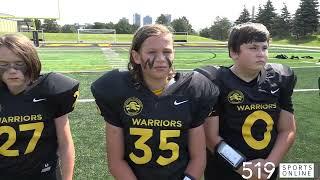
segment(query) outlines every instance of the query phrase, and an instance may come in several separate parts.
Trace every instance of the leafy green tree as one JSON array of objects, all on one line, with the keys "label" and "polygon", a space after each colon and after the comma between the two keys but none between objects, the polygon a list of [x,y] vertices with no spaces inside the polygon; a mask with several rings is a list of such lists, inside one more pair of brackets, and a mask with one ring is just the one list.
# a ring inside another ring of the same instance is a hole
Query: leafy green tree
[{"label": "leafy green tree", "polygon": [[189,34],[193,33],[192,25],[191,25],[188,20],[184,15],[183,17],[176,19],[174,19],[171,23],[171,25],[175,32],[188,32]]},{"label": "leafy green tree", "polygon": [[46,32],[55,33],[60,32],[60,26],[57,24],[56,19],[45,19],[43,24],[42,25],[43,30],[44,28],[44,32]]},{"label": "leafy green tree", "polygon": [[246,7],[244,7],[239,17],[235,22],[235,24],[240,24],[248,22],[252,21],[251,20],[250,14]]},{"label": "leafy green tree", "polygon": [[156,19],[156,23],[159,24],[167,25],[168,26],[169,25],[169,21],[165,15],[163,14],[162,14]]},{"label": "leafy green tree", "polygon": [[200,29],[199,35],[202,37],[211,38],[210,28],[209,30],[209,28],[205,28],[201,30]]},{"label": "leafy green tree", "polygon": [[41,28],[41,21],[38,19],[34,19],[35,26],[36,30],[40,30]]},{"label": "leafy green tree", "polygon": [[77,31],[77,29],[75,25],[70,24],[66,24],[61,27],[61,32],[66,33],[76,33]]},{"label": "leafy green tree", "polygon": [[115,29],[115,24],[112,22],[108,22],[110,23],[106,23],[105,26],[106,29]]},{"label": "leafy green tree", "polygon": [[317,29],[319,25],[319,9],[318,11],[319,4],[318,0],[301,0],[299,7],[296,11],[295,14],[293,22],[293,34],[298,38],[317,32]]},{"label": "leafy green tree", "polygon": [[210,36],[212,39],[221,40],[227,40],[228,37],[228,33],[231,27],[232,27],[232,23],[225,17],[220,18],[219,16],[215,19],[214,23],[210,28]]},{"label": "leafy green tree", "polygon": [[129,24],[129,20],[126,18],[122,18],[122,20],[121,18],[115,26],[116,32],[119,34],[128,34],[132,33],[133,30],[132,25]]},{"label": "leafy green tree", "polygon": [[92,29],[105,29],[105,23],[98,22],[94,22],[93,27],[92,25]]}]

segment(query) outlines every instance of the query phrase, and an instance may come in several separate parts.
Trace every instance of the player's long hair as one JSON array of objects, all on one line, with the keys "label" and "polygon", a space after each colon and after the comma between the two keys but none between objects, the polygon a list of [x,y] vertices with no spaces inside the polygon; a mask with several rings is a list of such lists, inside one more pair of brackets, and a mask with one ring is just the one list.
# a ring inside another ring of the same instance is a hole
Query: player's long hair
[{"label": "player's long hair", "polygon": [[5,47],[9,49],[26,63],[27,69],[25,76],[27,76],[32,81],[36,80],[39,77],[41,69],[41,63],[36,50],[32,42],[30,39],[23,35],[17,34],[7,34],[0,37],[0,47]]},{"label": "player's long hair", "polygon": [[237,53],[241,52],[240,51],[240,47],[242,44],[256,42],[267,42],[269,45],[270,35],[270,34],[266,27],[262,24],[258,23],[252,23],[248,22],[250,23],[245,23],[234,26],[231,30],[229,36],[228,43],[229,57],[231,57],[230,54],[231,51]]},{"label": "player's long hair", "polygon": [[[144,84],[141,66],[140,64],[136,64],[133,57],[132,52],[133,50],[137,52],[139,52],[144,41],[148,38],[152,36],[158,36],[162,34],[172,34],[170,30],[165,26],[160,24],[156,24],[152,25],[146,25],[140,28],[136,31],[134,35],[129,53],[130,55],[130,60],[128,64],[128,69],[129,71],[132,75],[135,80],[139,83]],[[171,79],[175,73],[173,67],[172,65],[171,70],[171,71],[168,78]]]}]

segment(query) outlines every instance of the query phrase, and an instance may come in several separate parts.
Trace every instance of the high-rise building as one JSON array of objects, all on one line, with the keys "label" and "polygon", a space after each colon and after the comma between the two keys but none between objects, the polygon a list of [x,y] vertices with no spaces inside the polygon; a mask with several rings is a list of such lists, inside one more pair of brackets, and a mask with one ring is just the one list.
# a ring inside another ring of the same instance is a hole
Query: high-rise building
[{"label": "high-rise building", "polygon": [[137,13],[136,12],[133,16],[133,24],[138,26],[139,28],[141,25],[141,15]]},{"label": "high-rise building", "polygon": [[147,17],[146,15],[143,19],[143,25],[152,24],[152,17],[151,17],[147,15]]}]

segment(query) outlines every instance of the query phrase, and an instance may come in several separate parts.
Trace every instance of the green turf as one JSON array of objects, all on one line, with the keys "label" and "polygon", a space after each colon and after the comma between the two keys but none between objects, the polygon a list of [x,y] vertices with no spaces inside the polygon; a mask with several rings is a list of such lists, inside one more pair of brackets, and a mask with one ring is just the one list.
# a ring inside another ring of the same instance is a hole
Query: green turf
[{"label": "green turf", "polygon": [[297,121],[297,132],[295,144],[286,158],[285,161],[292,162],[319,162],[320,158],[319,150],[320,148],[320,136],[318,135],[320,126],[320,120],[319,122],[320,113],[319,109],[320,105],[320,99],[319,92],[296,92],[293,97],[295,112],[295,117]]},{"label": "green turf", "polygon": [[[95,104],[91,102],[85,103],[77,103],[76,109],[70,114],[71,126],[76,148],[76,157],[75,180],[100,179],[113,179],[109,174],[105,157],[104,121],[96,112]],[[80,81],[80,99],[91,99],[92,97],[90,90],[91,83],[103,74],[105,70],[109,70],[112,66],[110,62],[112,59],[109,55],[105,55],[100,48],[40,48],[39,51],[43,64],[44,71],[74,71],[83,70],[87,71],[104,70],[100,72],[88,73],[67,73],[65,74]],[[320,97],[318,92],[294,92],[293,99],[298,127],[296,141],[285,160],[287,162],[312,162],[319,161],[320,157],[319,153],[320,145],[320,140],[318,134],[320,126],[319,121],[320,113],[319,109],[320,105]],[[317,80],[320,75],[320,65],[316,64],[319,58],[319,52],[315,52],[311,53],[307,51],[289,50],[284,51],[280,49],[270,48],[270,61],[274,62],[287,64],[290,66],[301,68],[293,68],[298,78],[296,89],[317,89]],[[225,48],[176,48],[176,58],[174,64],[177,69],[191,69],[208,64],[223,65],[229,65],[232,63]],[[295,56],[311,55],[316,58],[309,60],[277,60],[271,57],[279,53],[285,53],[290,56],[292,52]],[[115,51],[123,61],[128,59],[128,48],[114,48]],[[212,52],[216,53],[217,57],[211,60],[201,61],[212,57]],[[309,68],[304,68],[304,66],[309,66]]]}]

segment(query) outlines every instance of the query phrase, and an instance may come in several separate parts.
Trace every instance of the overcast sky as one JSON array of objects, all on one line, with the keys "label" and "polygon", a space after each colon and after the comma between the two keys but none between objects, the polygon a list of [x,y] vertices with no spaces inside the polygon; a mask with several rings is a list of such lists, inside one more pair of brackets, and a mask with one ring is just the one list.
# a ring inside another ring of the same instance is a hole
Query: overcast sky
[{"label": "overcast sky", "polygon": [[[267,0],[196,0],[192,1],[180,0],[161,0],[157,1],[147,0],[0,0],[0,12],[17,16],[38,17],[53,17],[57,18],[60,16],[59,24],[87,23],[100,22],[112,22],[116,23],[123,17],[127,17],[132,24],[133,14],[138,12],[142,17],[148,15],[152,17],[154,22],[160,14],[171,14],[173,19],[185,16],[187,17],[194,29],[198,30],[202,28],[211,26],[217,16],[226,17],[232,21],[236,20],[239,16],[244,6],[248,9],[251,14],[254,5],[256,13],[259,5],[265,5]],[[293,14],[298,7],[301,0],[271,0],[278,13],[283,6],[283,3],[286,3],[290,13]]]}]

